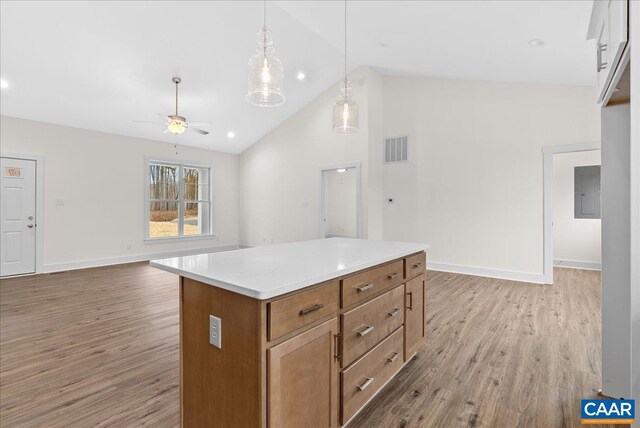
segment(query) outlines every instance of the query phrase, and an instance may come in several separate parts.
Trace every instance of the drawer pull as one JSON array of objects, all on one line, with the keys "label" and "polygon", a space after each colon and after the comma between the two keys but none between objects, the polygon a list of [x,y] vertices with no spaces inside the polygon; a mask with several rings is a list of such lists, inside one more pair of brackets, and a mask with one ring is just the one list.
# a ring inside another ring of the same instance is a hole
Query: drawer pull
[{"label": "drawer pull", "polygon": [[374,330],[374,326],[365,326],[367,327],[362,330],[357,332],[358,336],[362,337],[368,334]]},{"label": "drawer pull", "polygon": [[395,308],[393,311],[388,313],[389,316],[394,317],[400,312],[400,309],[399,308]]},{"label": "drawer pull", "polygon": [[393,279],[397,277],[398,275],[398,273],[396,272],[392,273],[388,275],[387,274],[387,279]]},{"label": "drawer pull", "polygon": [[372,289],[374,286],[375,285],[371,283],[369,284],[364,285],[357,287],[356,288],[356,289],[358,293],[366,291]]},{"label": "drawer pull", "polygon": [[422,262],[417,262],[419,263],[414,263],[412,267],[415,269],[416,268],[418,268],[422,266]]},{"label": "drawer pull", "polygon": [[359,391],[363,391],[368,387],[369,387],[372,382],[373,382],[374,378],[371,378],[367,377],[364,379],[366,379],[364,383],[360,385],[356,386]]},{"label": "drawer pull", "polygon": [[394,352],[394,353],[391,357],[387,358],[388,362],[392,363],[398,359],[399,353],[398,352]]},{"label": "drawer pull", "polygon": [[334,341],[334,353],[333,355],[335,359],[340,360],[342,359],[342,355],[338,352],[340,334],[335,334],[333,335]]},{"label": "drawer pull", "polygon": [[405,293],[409,296],[409,306],[407,307],[409,310],[413,310],[413,292],[407,292],[409,293]]},{"label": "drawer pull", "polygon": [[324,307],[324,305],[322,304],[314,304],[313,306],[303,309],[299,311],[299,316],[302,316],[316,311]]}]

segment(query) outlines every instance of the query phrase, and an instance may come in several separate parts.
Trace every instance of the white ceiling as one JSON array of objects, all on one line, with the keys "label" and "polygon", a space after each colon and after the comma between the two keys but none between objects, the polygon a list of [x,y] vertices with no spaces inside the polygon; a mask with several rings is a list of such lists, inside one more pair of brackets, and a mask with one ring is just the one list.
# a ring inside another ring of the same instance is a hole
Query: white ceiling
[{"label": "white ceiling", "polygon": [[[183,2],[0,2],[0,76],[11,85],[1,93],[1,114],[12,116],[235,153],[243,151],[337,81],[342,74],[343,2],[330,1],[277,1],[268,5],[268,24],[273,32],[276,51],[284,66],[286,105],[275,108],[259,108],[246,103],[247,63],[256,48],[256,34],[262,23],[262,3],[253,1]],[[360,64],[372,65],[384,74],[592,86],[594,61],[589,42],[584,41],[591,8],[591,1],[539,1],[349,1],[349,70]],[[182,76],[180,112],[190,120],[211,122],[210,135],[184,134],[178,137],[161,133],[162,125],[136,124],[132,120],[155,120],[158,113],[173,113],[173,75]],[[526,43],[532,38],[545,39],[548,45],[533,49]],[[295,76],[300,69],[308,75],[302,83]],[[235,139],[227,139],[227,131],[235,131]]]}]

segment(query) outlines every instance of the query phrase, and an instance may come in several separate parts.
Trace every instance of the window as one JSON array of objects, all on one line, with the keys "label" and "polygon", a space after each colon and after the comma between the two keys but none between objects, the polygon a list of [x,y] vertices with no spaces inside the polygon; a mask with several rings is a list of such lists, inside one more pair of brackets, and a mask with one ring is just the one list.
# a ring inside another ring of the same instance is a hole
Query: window
[{"label": "window", "polygon": [[574,219],[600,219],[600,207],[601,203],[600,194],[600,165],[584,166],[574,168]]},{"label": "window", "polygon": [[146,238],[151,239],[206,235],[211,235],[211,201],[210,194],[211,188],[209,168],[184,164],[178,164],[163,162],[149,161],[147,165],[148,183],[147,203],[148,223]]}]

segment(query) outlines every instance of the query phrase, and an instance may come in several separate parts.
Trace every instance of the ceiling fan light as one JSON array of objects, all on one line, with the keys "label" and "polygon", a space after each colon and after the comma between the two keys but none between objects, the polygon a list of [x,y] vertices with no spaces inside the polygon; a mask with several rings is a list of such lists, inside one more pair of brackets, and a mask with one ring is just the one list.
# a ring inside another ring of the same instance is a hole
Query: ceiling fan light
[{"label": "ceiling fan light", "polygon": [[282,88],[284,77],[283,68],[281,62],[275,55],[270,31],[264,26],[258,33],[258,47],[256,53],[251,58],[249,62],[249,72],[248,93],[246,99],[252,104],[265,107],[273,107],[281,105],[286,101]]},{"label": "ceiling fan light", "polygon": [[175,120],[172,120],[167,126],[168,131],[174,134],[179,134],[177,135],[184,133],[186,129],[183,122]]}]

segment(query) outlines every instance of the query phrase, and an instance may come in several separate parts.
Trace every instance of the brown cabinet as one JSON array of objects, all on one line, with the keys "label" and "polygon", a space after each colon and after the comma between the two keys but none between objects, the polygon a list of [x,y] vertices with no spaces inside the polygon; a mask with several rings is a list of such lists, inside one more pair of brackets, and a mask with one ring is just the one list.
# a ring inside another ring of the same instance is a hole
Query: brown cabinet
[{"label": "brown cabinet", "polygon": [[426,275],[423,274],[406,282],[405,287],[405,327],[404,331],[405,337],[405,343],[404,347],[405,361],[409,359],[425,342],[426,319],[425,290]]},{"label": "brown cabinet", "polygon": [[268,403],[269,427],[289,427],[293,428],[306,427],[338,427],[338,378],[339,368],[336,353],[334,336],[338,334],[338,319],[334,318],[267,350],[268,360]]},{"label": "brown cabinet", "polygon": [[[424,253],[417,253],[269,299],[260,300],[215,286],[182,277],[180,286],[181,426],[190,428],[247,427],[265,428],[336,427],[354,417],[366,404],[425,342],[425,294]],[[210,344],[210,315],[222,321],[221,348]]]}]

